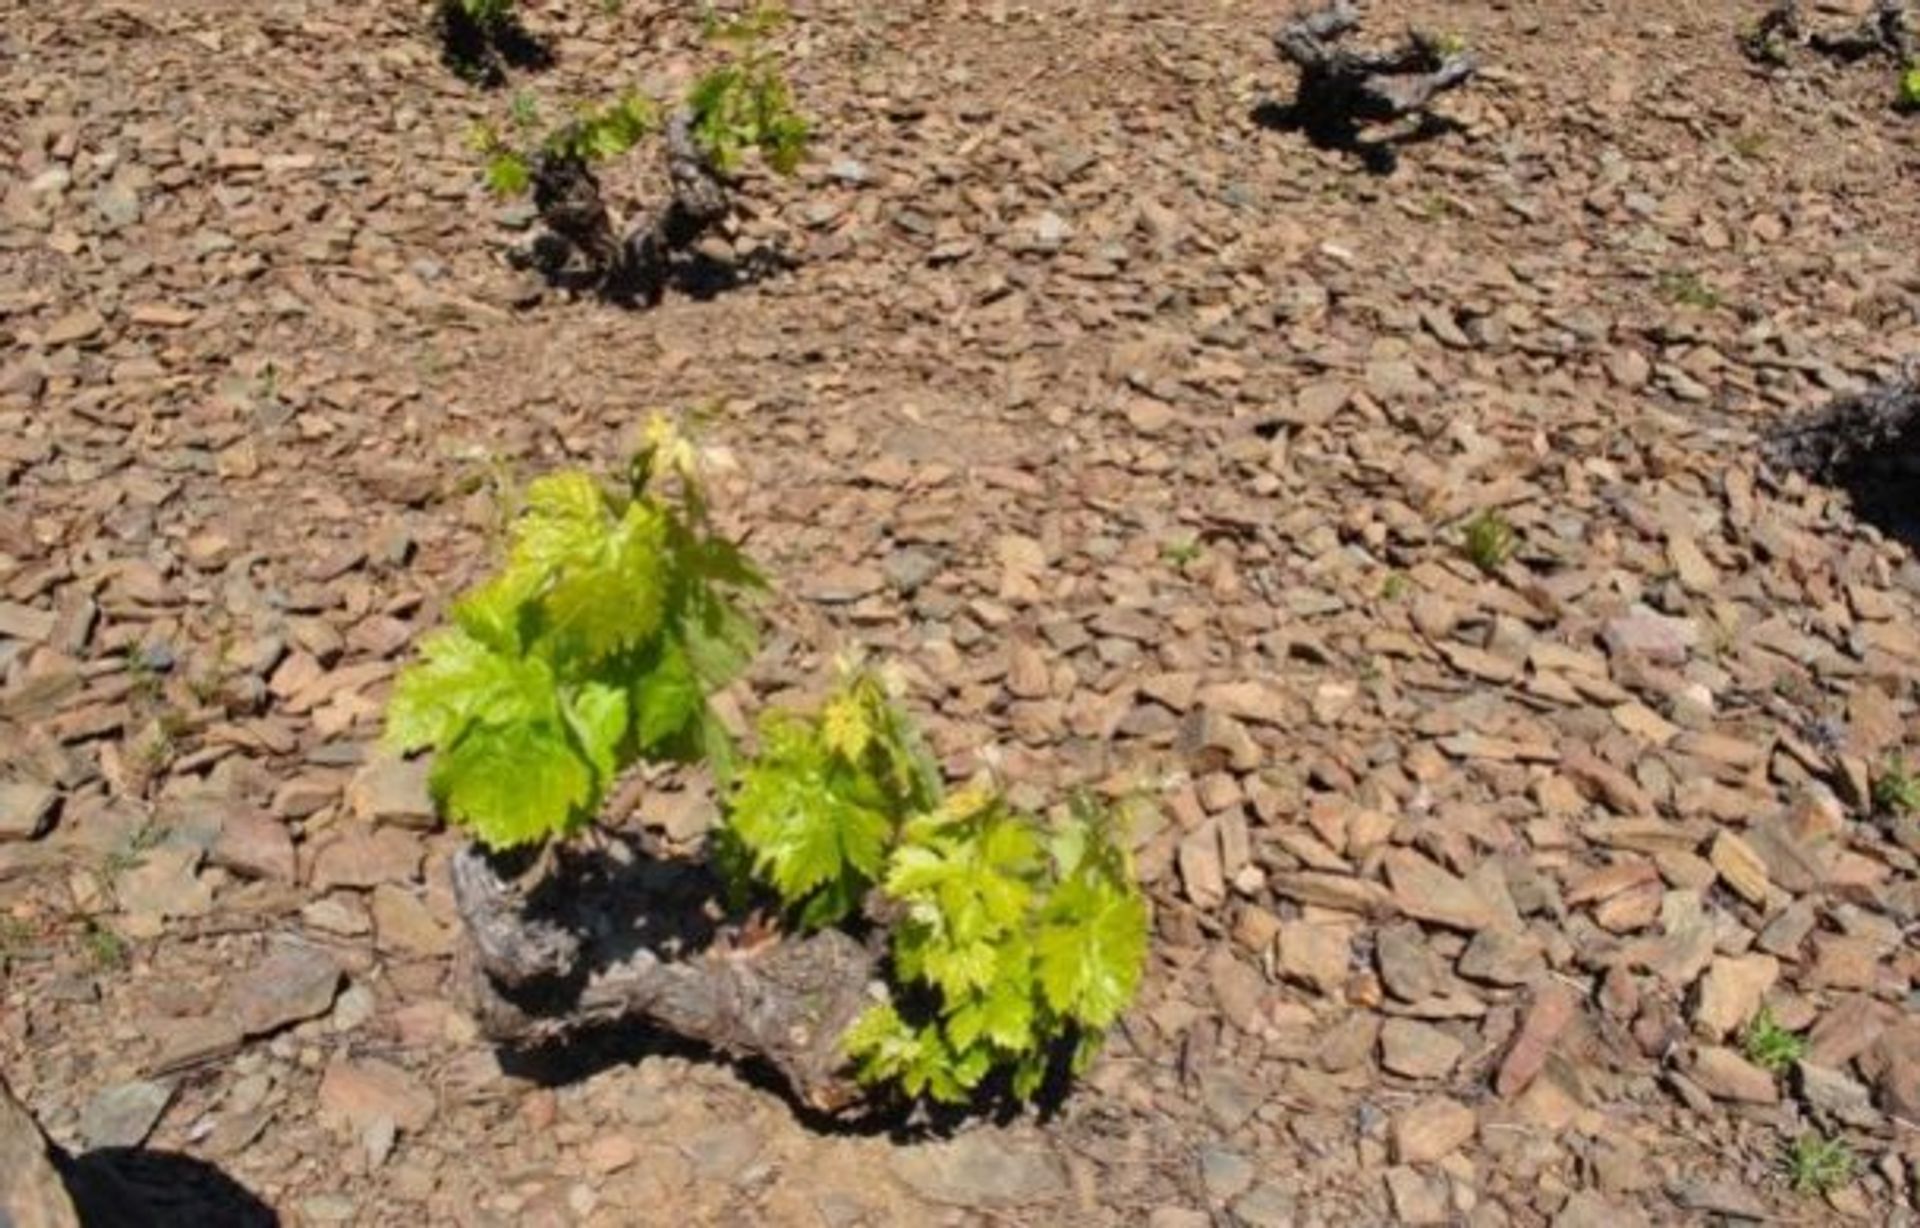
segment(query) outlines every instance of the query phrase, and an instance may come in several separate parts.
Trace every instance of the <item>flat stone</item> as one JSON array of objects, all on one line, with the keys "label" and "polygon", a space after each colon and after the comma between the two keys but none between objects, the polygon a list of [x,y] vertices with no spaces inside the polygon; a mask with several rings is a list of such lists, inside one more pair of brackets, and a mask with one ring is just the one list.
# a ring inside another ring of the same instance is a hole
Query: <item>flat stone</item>
[{"label": "flat stone", "polygon": [[454,948],[454,934],[433,917],[424,901],[408,889],[384,882],[374,889],[370,901],[370,910],[374,924],[377,943],[380,949],[414,957],[437,958],[450,955]]},{"label": "flat stone", "polygon": [[1464,1045],[1452,1036],[1436,1027],[1413,1020],[1394,1018],[1382,1025],[1380,1036],[1382,1065],[1388,1070],[1410,1078],[1433,1079],[1445,1077],[1451,1072],[1464,1053]]},{"label": "flat stone", "polygon": [[345,797],[355,817],[366,823],[387,824],[420,830],[430,830],[437,825],[438,816],[428,788],[430,765],[427,759],[403,760],[382,756],[370,761],[358,770],[348,784]]},{"label": "flat stone", "polygon": [[1570,1197],[1552,1221],[1552,1228],[1641,1228],[1648,1223],[1645,1215],[1637,1209],[1589,1191],[1578,1191]]},{"label": "flat stone", "polygon": [[1757,1013],[1768,990],[1772,988],[1779,975],[1779,961],[1770,955],[1754,954],[1741,957],[1720,957],[1715,959],[1700,982],[1693,1020],[1696,1031],[1709,1039],[1720,1040],[1742,1027]]},{"label": "flat stone", "polygon": [[1341,925],[1329,925],[1303,921],[1281,923],[1276,948],[1280,973],[1309,986],[1324,994],[1334,994],[1344,986],[1352,973],[1352,950],[1353,928]]},{"label": "flat stone", "polygon": [[829,605],[851,604],[882,590],[887,582],[884,571],[874,567],[839,564],[829,564],[810,573],[798,586],[799,594],[811,601]]},{"label": "flat stone", "polygon": [[1203,1146],[1200,1150],[1200,1165],[1202,1181],[1210,1199],[1220,1202],[1230,1201],[1246,1191],[1251,1185],[1255,1175],[1255,1165],[1242,1153],[1217,1146]]},{"label": "flat stone", "polygon": [[1298,1202],[1295,1196],[1278,1182],[1266,1181],[1257,1184],[1232,1203],[1230,1210],[1235,1228],[1294,1228],[1298,1222]]},{"label": "flat stone", "polygon": [[325,1070],[317,1096],[322,1119],[350,1125],[357,1135],[383,1119],[402,1130],[417,1131],[425,1127],[435,1114],[437,1105],[431,1091],[412,1074],[392,1063],[379,1059],[335,1059]]},{"label": "flat stone", "polygon": [[893,1174],[923,1199],[960,1207],[1018,1206],[1030,1209],[1033,1204],[1063,1196],[1069,1187],[1060,1160],[1050,1151],[1003,1141],[994,1131],[976,1130],[948,1141],[897,1148],[888,1154],[888,1164]]},{"label": "flat stone", "polygon": [[1779,1090],[1772,1074],[1748,1061],[1733,1050],[1723,1047],[1711,1046],[1700,1049],[1687,1073],[1708,1094],[1718,1099],[1757,1104],[1773,1104],[1779,1100]]},{"label": "flat stone", "polygon": [[1609,620],[1603,629],[1602,637],[1612,655],[1642,657],[1666,665],[1682,665],[1699,641],[1700,633],[1697,625],[1690,620],[1669,617],[1643,606],[1636,606],[1628,614]]},{"label": "flat stone", "polygon": [[1883,1123],[1882,1115],[1874,1109],[1870,1089],[1842,1071],[1810,1064],[1802,1060],[1795,1066],[1794,1079],[1802,1099],[1815,1114],[1828,1121],[1867,1130],[1879,1129]]},{"label": "flat stone", "polygon": [[172,1099],[174,1089],[163,1083],[137,1080],[103,1088],[91,1098],[81,1114],[79,1125],[80,1135],[88,1148],[132,1148],[144,1142]]},{"label": "flat stone", "polygon": [[0,781],[0,842],[35,839],[45,831],[59,797],[59,792],[50,786],[30,781]]},{"label": "flat stone", "polygon": [[1746,842],[1735,833],[1723,830],[1714,840],[1708,859],[1725,883],[1741,898],[1752,904],[1764,905],[1769,895],[1770,879],[1766,865]]},{"label": "flat stone", "polygon": [[1495,1077],[1494,1088],[1500,1096],[1510,1098],[1524,1090],[1544,1068],[1556,1042],[1579,1014],[1580,999],[1572,989],[1556,981],[1548,981],[1537,993]]},{"label": "flat stone", "polygon": [[423,858],[423,850],[417,837],[396,828],[380,828],[370,831],[353,831],[322,847],[316,854],[312,869],[312,885],[317,892],[339,887],[371,888],[382,883],[406,883],[417,879]]},{"label": "flat stone", "polygon": [[120,875],[115,887],[115,896],[123,910],[130,915],[157,918],[181,918],[206,916],[213,908],[213,890],[195,873],[204,856],[200,849],[186,844],[163,844],[137,854],[137,864]]},{"label": "flat stone", "polygon": [[1408,916],[1456,929],[1472,932],[1492,927],[1499,919],[1494,906],[1466,881],[1448,872],[1421,855],[1405,849],[1393,849],[1386,854],[1384,864],[1394,903]]},{"label": "flat stone", "polygon": [[730,1121],[705,1129],[687,1139],[682,1149],[696,1175],[705,1181],[735,1183],[747,1172],[766,1145],[765,1132],[746,1122]]},{"label": "flat stone", "polygon": [[249,806],[237,805],[228,808],[220,817],[221,829],[208,855],[212,863],[245,877],[263,879],[290,884],[295,880],[297,869],[293,839],[286,825],[272,815]]},{"label": "flat stone", "polygon": [[238,974],[229,986],[225,1010],[249,1036],[264,1035],[288,1025],[317,1017],[331,1008],[342,974],[341,967],[328,952],[302,944],[284,943],[274,948],[260,964]]},{"label": "flat stone", "polygon": [[1505,986],[1518,986],[1532,983],[1546,974],[1546,966],[1540,941],[1532,936],[1498,929],[1488,929],[1476,934],[1455,965],[1462,976],[1489,984]]},{"label": "flat stone", "polygon": [[1441,1097],[1422,1102],[1395,1114],[1390,1131],[1394,1161],[1404,1164],[1424,1164],[1442,1160],[1472,1139],[1477,1129],[1477,1116],[1471,1108],[1450,1098]]},{"label": "flat stone", "polygon": [[1408,1165],[1388,1169],[1384,1177],[1394,1214],[1399,1225],[1420,1226],[1446,1223],[1451,1217],[1447,1194],[1448,1184],[1444,1177],[1428,1177]]}]

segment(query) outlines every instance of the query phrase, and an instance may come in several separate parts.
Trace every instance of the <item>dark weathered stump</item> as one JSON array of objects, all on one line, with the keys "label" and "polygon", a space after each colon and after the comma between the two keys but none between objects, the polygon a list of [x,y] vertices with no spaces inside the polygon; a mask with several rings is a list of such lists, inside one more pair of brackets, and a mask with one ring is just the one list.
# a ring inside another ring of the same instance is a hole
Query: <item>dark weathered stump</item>
[{"label": "dark weathered stump", "polygon": [[663,297],[673,261],[691,250],[705,234],[723,222],[733,212],[729,186],[694,140],[692,112],[682,107],[669,118],[665,132],[665,159],[669,188],[668,199],[649,215],[639,218],[622,237],[617,231],[597,177],[584,159],[574,152],[548,150],[536,159],[532,174],[534,203],[547,233],[535,239],[525,259],[553,279],[577,256],[594,288],[612,300],[656,305]]},{"label": "dark weathered stump", "polygon": [[1300,15],[1282,27],[1273,40],[1280,54],[1300,71],[1291,119],[1320,144],[1351,147],[1358,139],[1361,124],[1387,122],[1425,113],[1436,97],[1467,82],[1477,70],[1477,59],[1466,52],[1449,52],[1430,36],[1412,32],[1401,47],[1383,50],[1355,50],[1342,42],[1360,26],[1359,14],[1347,0],[1337,0],[1327,8]]},{"label": "dark weathered stump", "polygon": [[1792,48],[1804,45],[1823,55],[1849,63],[1881,55],[1903,65],[1920,57],[1920,33],[1908,12],[1905,0],[1878,0],[1870,14],[1856,26],[1833,30],[1811,29],[1802,16],[1797,0],[1778,0],[1742,38],[1742,46],[1749,57],[1763,64],[1779,67],[1788,61]]},{"label": "dark weathered stump", "polygon": [[637,1022],[773,1068],[805,1104],[832,1113],[857,1102],[863,1093],[848,1075],[840,1038],[871,1002],[870,989],[880,972],[878,951],[839,931],[752,941],[713,920],[711,884],[696,867],[598,853],[562,855],[530,884],[510,881],[487,855],[469,847],[450,863],[454,895],[469,938],[463,959],[468,989],[484,1033],[497,1044],[538,1046],[609,1024]]},{"label": "dark weathered stump", "polygon": [[1860,515],[1912,543],[1920,544],[1920,360],[1913,360],[1898,376],[1862,393],[1838,397],[1826,405],[1771,432],[1765,443],[1765,457],[1776,467],[1849,492]]}]

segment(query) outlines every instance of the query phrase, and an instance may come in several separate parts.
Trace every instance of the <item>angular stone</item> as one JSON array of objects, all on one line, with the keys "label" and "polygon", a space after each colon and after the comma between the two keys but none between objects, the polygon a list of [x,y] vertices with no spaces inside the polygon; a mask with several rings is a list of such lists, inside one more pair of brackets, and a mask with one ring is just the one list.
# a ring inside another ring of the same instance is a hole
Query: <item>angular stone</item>
[{"label": "angular stone", "polygon": [[1613,657],[1639,656],[1662,664],[1683,665],[1700,638],[1698,626],[1691,620],[1669,617],[1643,606],[1636,606],[1628,614],[1611,619],[1605,624],[1602,637]]},{"label": "angular stone", "polygon": [[136,864],[121,875],[115,887],[115,897],[128,915],[156,918],[203,917],[213,909],[212,888],[195,874],[203,855],[199,849],[185,844],[163,844],[138,854]]},{"label": "angular stone", "polygon": [[1773,1075],[1748,1061],[1733,1050],[1723,1047],[1701,1047],[1687,1073],[1703,1090],[1717,1099],[1758,1104],[1774,1104],[1779,1100],[1779,1090]]},{"label": "angular stone", "polygon": [[1388,1169],[1384,1177],[1397,1223],[1411,1228],[1446,1223],[1451,1216],[1447,1196],[1448,1185],[1444,1177],[1427,1177],[1411,1167],[1402,1166]]},{"label": "angular stone", "polygon": [[1752,904],[1765,905],[1771,885],[1766,865],[1745,841],[1733,832],[1722,830],[1716,838],[1710,852],[1709,860],[1722,879],[1739,896]]},{"label": "angular stone", "polygon": [[418,837],[395,828],[379,828],[371,831],[354,830],[322,847],[315,856],[311,876],[313,889],[320,891],[342,886],[370,888],[384,882],[409,883],[417,878],[424,854]]},{"label": "angular stone", "polygon": [[355,1060],[336,1058],[325,1070],[317,1096],[322,1119],[349,1124],[357,1135],[383,1119],[402,1130],[417,1131],[425,1127],[435,1114],[437,1104],[430,1090],[409,1072],[389,1062],[371,1058]]},{"label": "angular stone", "polygon": [[1744,1026],[1758,1011],[1766,993],[1775,983],[1779,974],[1779,960],[1764,953],[1739,957],[1720,957],[1715,959],[1700,982],[1693,1019],[1696,1030],[1709,1039],[1720,1040]]},{"label": "angular stone", "polygon": [[317,1017],[331,1008],[342,974],[341,966],[327,952],[301,944],[284,942],[271,951],[263,962],[239,974],[228,990],[225,1011],[250,1036],[267,1034],[288,1025]]},{"label": "angular stone", "polygon": [[451,954],[454,948],[454,934],[434,918],[422,899],[403,887],[383,883],[374,889],[369,903],[379,949],[415,957],[438,958]]},{"label": "angular stone", "polygon": [[1005,1206],[1028,1206],[1062,1195],[1068,1187],[1059,1159],[1050,1151],[1007,1143],[994,1132],[982,1128],[948,1141],[902,1147],[889,1151],[888,1162],[893,1174],[921,1197],[942,1204],[970,1208]]},{"label": "angular stone", "polygon": [[81,1137],[89,1148],[129,1148],[139,1146],[147,1137],[172,1099],[173,1089],[165,1084],[140,1080],[105,1087],[94,1095],[82,1112],[79,1127]]},{"label": "angular stone", "polygon": [[1422,1102],[1395,1114],[1391,1126],[1393,1160],[1403,1164],[1427,1164],[1443,1159],[1471,1140],[1477,1130],[1477,1117],[1472,1108],[1449,1098],[1441,1097]]},{"label": "angular stone", "polygon": [[0,780],[0,842],[35,839],[44,832],[59,797],[58,791],[49,786],[31,781],[16,781]]},{"label": "angular stone", "polygon": [[1438,963],[1418,926],[1402,924],[1383,929],[1376,935],[1375,952],[1382,979],[1389,991],[1404,1001],[1416,1002],[1431,996],[1440,985],[1440,971]]},{"label": "angular stone", "polygon": [[380,756],[363,765],[348,783],[346,799],[355,817],[366,823],[381,823],[420,830],[430,830],[437,825],[437,812],[428,789],[429,762],[425,759],[403,760]]},{"label": "angular stone", "polygon": [[1393,849],[1386,854],[1384,864],[1394,903],[1407,915],[1428,922],[1470,932],[1490,928],[1499,920],[1497,912],[1487,899],[1465,880],[1458,878],[1422,856],[1407,849]]},{"label": "angular stone", "polygon": [[1544,1067],[1555,1043],[1579,1014],[1580,999],[1572,989],[1556,981],[1549,981],[1537,992],[1517,1034],[1502,1062],[1494,1082],[1495,1091],[1504,1098],[1510,1098],[1525,1089]]},{"label": "angular stone", "polygon": [[1389,1020],[1382,1026],[1380,1036],[1382,1065],[1385,1069],[1410,1078],[1423,1079],[1443,1078],[1451,1072],[1464,1053],[1464,1045],[1445,1031],[1417,1021],[1397,1018]]},{"label": "angular stone", "polygon": [[292,837],[285,824],[268,814],[249,806],[234,805],[222,813],[220,832],[209,854],[211,862],[240,875],[291,884],[297,873],[296,856]]},{"label": "angular stone", "polygon": [[1178,847],[1178,863],[1182,882],[1189,900],[1202,909],[1216,908],[1226,900],[1226,881],[1221,855],[1219,828],[1215,822],[1208,821],[1187,834]]},{"label": "angular stone", "polygon": [[1546,974],[1546,966],[1540,941],[1530,935],[1490,929],[1479,932],[1458,959],[1456,967],[1462,976],[1493,985],[1512,986],[1528,985]]},{"label": "angular stone", "polygon": [[1352,929],[1346,926],[1321,924],[1303,921],[1281,923],[1277,946],[1279,968],[1283,975],[1307,985],[1324,994],[1334,994],[1340,991],[1352,973]]}]

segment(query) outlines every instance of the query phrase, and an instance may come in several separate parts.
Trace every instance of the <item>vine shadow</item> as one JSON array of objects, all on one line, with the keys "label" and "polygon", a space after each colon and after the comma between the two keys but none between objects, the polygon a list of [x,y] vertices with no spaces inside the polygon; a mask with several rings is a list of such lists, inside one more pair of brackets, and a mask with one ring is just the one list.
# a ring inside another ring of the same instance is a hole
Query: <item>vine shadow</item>
[{"label": "vine shadow", "polygon": [[442,64],[452,73],[482,88],[494,89],[506,84],[507,70],[538,71],[552,67],[557,61],[552,49],[530,32],[515,13],[509,13],[489,23],[478,20],[457,0],[439,0],[436,19],[440,41]]},{"label": "vine shadow", "polygon": [[84,1228],[278,1228],[281,1219],[271,1207],[213,1164],[179,1153],[141,1148],[99,1148],[78,1156],[56,1155],[55,1164]]},{"label": "vine shadow", "polygon": [[1358,123],[1351,118],[1269,99],[1256,105],[1248,116],[1255,125],[1271,131],[1301,134],[1317,149],[1339,153],[1354,158],[1369,174],[1386,177],[1398,169],[1401,150],[1462,131],[1462,126],[1451,118],[1430,112],[1420,112],[1410,128],[1376,137],[1364,136]]}]

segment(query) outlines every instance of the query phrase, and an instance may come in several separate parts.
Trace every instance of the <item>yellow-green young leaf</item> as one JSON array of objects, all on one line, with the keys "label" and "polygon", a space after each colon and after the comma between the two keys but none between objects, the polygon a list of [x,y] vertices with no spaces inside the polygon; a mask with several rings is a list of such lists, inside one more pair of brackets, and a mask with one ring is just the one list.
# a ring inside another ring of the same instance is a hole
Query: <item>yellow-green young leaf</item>
[{"label": "yellow-green young leaf", "polygon": [[639,743],[647,751],[657,750],[684,735],[705,709],[705,692],[677,639],[671,635],[662,638],[651,668],[637,678],[633,687]]},{"label": "yellow-green young leaf", "polygon": [[997,964],[993,944],[982,940],[946,946],[937,945],[927,951],[925,957],[925,968],[928,979],[937,986],[950,1002],[976,991],[983,991],[992,985]]},{"label": "yellow-green young leaf", "polygon": [[577,565],[595,558],[606,542],[613,518],[600,485],[586,473],[569,471],[536,478],[526,490],[522,512],[512,528],[511,565],[544,576],[560,568]]},{"label": "yellow-green young leaf", "polygon": [[423,639],[419,659],[401,672],[387,706],[386,747],[400,754],[426,748],[450,746],[473,721],[483,719],[500,722],[547,720],[555,715],[552,674],[542,662],[498,653],[460,628],[444,628]]},{"label": "yellow-green young leaf", "polygon": [[1047,903],[1044,922],[1034,940],[1038,977],[1049,1007],[1096,1030],[1113,1024],[1131,999],[1143,973],[1148,939],[1148,919],[1145,901],[1138,892],[1082,875],[1061,884]]},{"label": "yellow-green young leaf", "polygon": [[567,704],[568,716],[578,742],[588,761],[595,770],[600,788],[604,790],[619,771],[619,750],[629,726],[629,704],[627,694],[620,689],[603,683],[591,682],[582,686]]},{"label": "yellow-green young leaf", "polygon": [[556,571],[542,603],[546,616],[546,634],[565,650],[596,659],[636,647],[654,636],[661,627],[667,576],[664,555],[666,524],[660,513],[635,501],[612,530],[603,530],[594,544],[574,554]]},{"label": "yellow-green young leaf", "polygon": [[470,831],[481,843],[499,851],[567,834],[582,823],[598,799],[591,767],[578,755],[557,726],[519,723],[505,726],[476,726],[451,749],[437,756],[431,778],[434,794],[448,817]]},{"label": "yellow-green young leaf", "polygon": [[822,712],[821,723],[822,738],[830,749],[849,762],[857,762],[871,743],[874,733],[867,705],[858,691],[850,690],[836,695],[828,701]]}]

